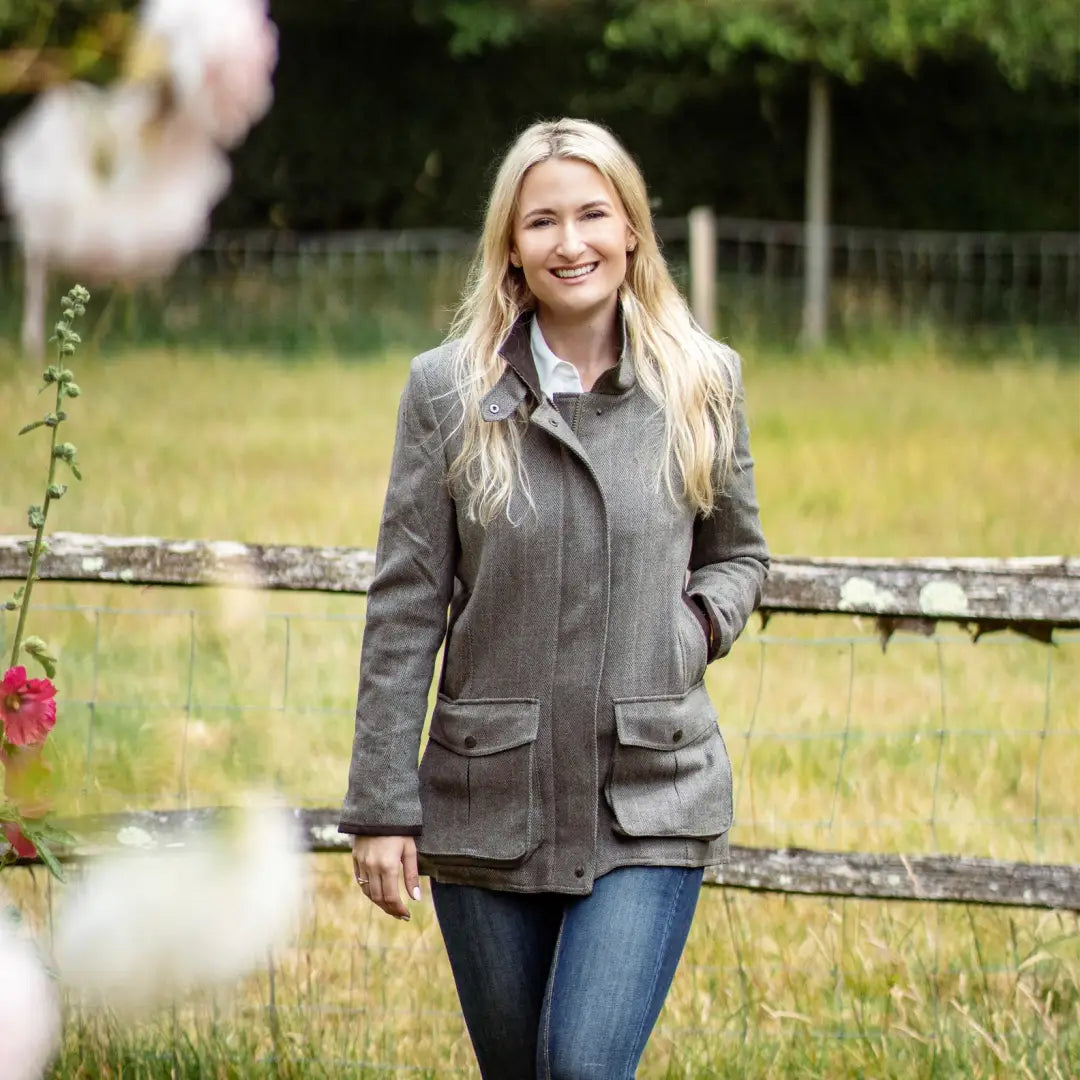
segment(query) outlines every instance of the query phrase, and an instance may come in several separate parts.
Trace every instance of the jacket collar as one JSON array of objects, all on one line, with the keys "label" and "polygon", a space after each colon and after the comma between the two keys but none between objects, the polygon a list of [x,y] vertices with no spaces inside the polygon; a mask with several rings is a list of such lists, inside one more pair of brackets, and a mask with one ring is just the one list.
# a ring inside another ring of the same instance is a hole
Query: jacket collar
[{"label": "jacket collar", "polygon": [[[481,401],[482,416],[485,421],[495,421],[507,419],[512,416],[527,395],[531,394],[536,404],[542,404],[544,400],[531,348],[530,333],[534,312],[530,309],[519,316],[498,350],[507,365],[501,377]],[[617,394],[626,392],[636,384],[636,378],[628,344],[625,317],[619,306],[620,356],[615,366],[602,374],[591,389],[590,393]]]}]

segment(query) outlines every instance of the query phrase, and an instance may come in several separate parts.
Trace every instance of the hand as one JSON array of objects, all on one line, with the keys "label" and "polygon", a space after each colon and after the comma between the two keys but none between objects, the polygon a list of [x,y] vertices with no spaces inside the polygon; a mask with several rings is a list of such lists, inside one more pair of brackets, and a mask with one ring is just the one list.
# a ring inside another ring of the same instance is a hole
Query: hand
[{"label": "hand", "polygon": [[352,856],[355,878],[366,896],[389,915],[406,921],[411,917],[401,897],[399,885],[399,869],[403,870],[405,886],[409,895],[418,902],[421,898],[415,840],[410,836],[355,836],[352,845]]}]

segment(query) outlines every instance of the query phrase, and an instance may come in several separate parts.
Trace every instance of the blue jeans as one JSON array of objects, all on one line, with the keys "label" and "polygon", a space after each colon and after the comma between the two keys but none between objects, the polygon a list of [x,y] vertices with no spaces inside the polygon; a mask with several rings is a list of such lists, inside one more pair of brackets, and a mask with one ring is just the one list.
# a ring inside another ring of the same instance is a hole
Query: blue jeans
[{"label": "blue jeans", "polygon": [[485,1080],[631,1080],[664,1001],[688,935],[703,876],[701,868],[624,867],[597,878],[591,896],[578,898],[549,893],[520,894],[432,882],[432,895],[469,1033]]}]

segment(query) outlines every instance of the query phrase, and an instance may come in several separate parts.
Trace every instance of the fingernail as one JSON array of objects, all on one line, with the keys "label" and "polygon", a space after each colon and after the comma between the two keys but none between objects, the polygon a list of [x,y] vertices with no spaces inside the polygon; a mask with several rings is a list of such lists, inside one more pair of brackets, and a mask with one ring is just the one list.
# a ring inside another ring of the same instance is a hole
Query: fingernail
[{"label": "fingernail", "polygon": [[410,921],[411,916],[407,913],[402,915],[396,916],[402,921]]},{"label": "fingernail", "polygon": [[419,886],[415,886],[412,891],[412,896],[414,900],[419,901],[421,900],[421,891]]}]

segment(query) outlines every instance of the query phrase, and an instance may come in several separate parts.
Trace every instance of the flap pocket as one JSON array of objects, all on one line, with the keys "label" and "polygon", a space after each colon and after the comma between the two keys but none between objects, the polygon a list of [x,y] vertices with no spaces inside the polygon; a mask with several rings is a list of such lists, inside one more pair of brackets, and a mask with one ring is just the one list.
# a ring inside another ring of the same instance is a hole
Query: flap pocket
[{"label": "flap pocket", "polygon": [[717,716],[703,684],[697,684],[686,695],[615,701],[618,738],[605,791],[620,833],[637,837],[656,836],[713,839],[728,831],[732,823],[732,768],[717,722]]},{"label": "flap pocket", "polygon": [[451,699],[439,694],[431,722],[429,737],[449,750],[467,757],[477,757],[497,753],[535,741],[538,734],[540,715],[540,702],[534,699]]},{"label": "flap pocket", "polygon": [[699,682],[684,695],[667,695],[655,697],[615,700],[614,707],[619,744],[659,750],[673,750],[694,741],[710,730],[717,728],[718,718],[703,682]]},{"label": "flap pocket", "polygon": [[438,860],[513,867],[525,859],[541,844],[543,830],[535,745],[539,729],[540,702],[532,699],[451,699],[440,695],[432,719],[428,741],[419,769],[423,827],[417,846],[420,854]]}]

